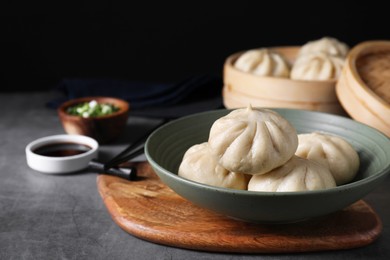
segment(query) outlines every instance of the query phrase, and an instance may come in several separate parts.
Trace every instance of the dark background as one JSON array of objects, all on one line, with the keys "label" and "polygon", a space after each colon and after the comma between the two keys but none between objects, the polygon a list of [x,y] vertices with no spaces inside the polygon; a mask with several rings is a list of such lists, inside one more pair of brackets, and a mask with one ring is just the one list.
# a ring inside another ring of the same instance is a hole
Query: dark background
[{"label": "dark background", "polygon": [[165,1],[152,2],[148,1],[130,1],[126,4],[102,3],[96,2],[72,4],[55,2],[50,6],[32,1],[28,4],[2,2],[0,10],[0,91],[48,90],[52,88],[63,78],[75,77],[112,78],[158,82],[176,82],[190,76],[205,73],[222,75],[222,68],[225,58],[234,52],[257,47],[288,45],[297,45],[326,36],[332,36],[352,46],[362,41],[378,39],[390,39],[390,13],[386,7],[374,1],[309,1],[244,1],[224,2],[180,1],[175,4]]}]

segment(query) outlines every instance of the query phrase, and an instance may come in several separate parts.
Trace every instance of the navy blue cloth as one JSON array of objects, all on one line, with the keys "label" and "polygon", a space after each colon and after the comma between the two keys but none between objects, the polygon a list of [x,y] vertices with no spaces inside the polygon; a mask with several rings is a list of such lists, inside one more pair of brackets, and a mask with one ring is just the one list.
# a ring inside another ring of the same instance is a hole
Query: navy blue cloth
[{"label": "navy blue cloth", "polygon": [[[165,84],[138,82],[126,80],[112,79],[71,78],[62,80],[56,89],[62,93],[62,97],[51,101],[47,105],[52,108],[56,108],[62,103],[71,99],[89,96],[106,96],[122,98],[130,103],[132,112],[137,113],[147,113],[151,111],[153,115],[161,109],[172,111],[181,107],[186,108],[190,107],[192,112],[197,112],[196,104],[200,105],[199,110],[203,110],[220,108],[222,105],[221,96],[221,92],[223,84],[220,77],[209,75],[195,76],[174,84]],[[159,111],[163,114],[165,111]],[[191,107],[191,103],[195,104]]]}]

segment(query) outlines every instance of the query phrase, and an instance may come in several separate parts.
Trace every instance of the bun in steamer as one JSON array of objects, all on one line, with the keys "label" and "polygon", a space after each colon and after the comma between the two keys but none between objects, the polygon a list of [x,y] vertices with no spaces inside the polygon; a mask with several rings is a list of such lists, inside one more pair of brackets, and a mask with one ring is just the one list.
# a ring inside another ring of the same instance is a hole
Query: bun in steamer
[{"label": "bun in steamer", "polygon": [[328,55],[344,58],[347,56],[349,49],[348,45],[340,41],[335,38],[329,37],[324,37],[322,38],[317,40],[311,41],[308,42],[301,47],[298,56],[302,56],[311,53],[316,53],[320,52],[325,54]]},{"label": "bun in steamer", "polygon": [[293,66],[291,72],[291,79],[300,80],[326,80],[337,79],[341,72],[342,68],[344,64],[344,59],[336,56],[328,55],[324,53],[319,52],[315,53],[311,53],[298,57]]},{"label": "bun in steamer", "polygon": [[271,51],[265,48],[259,49],[249,50],[244,53],[235,61],[234,66],[238,69],[242,71],[252,73],[256,75],[262,76],[285,77],[289,77],[290,71],[289,65],[287,61],[279,54]]}]

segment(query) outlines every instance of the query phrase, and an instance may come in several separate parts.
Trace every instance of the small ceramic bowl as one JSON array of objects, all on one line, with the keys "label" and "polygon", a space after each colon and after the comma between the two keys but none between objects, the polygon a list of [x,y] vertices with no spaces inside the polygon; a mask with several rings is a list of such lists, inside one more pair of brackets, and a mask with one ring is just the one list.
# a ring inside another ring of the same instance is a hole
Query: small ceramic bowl
[{"label": "small ceramic bowl", "polygon": [[27,161],[27,164],[33,169],[40,172],[52,174],[59,174],[79,171],[87,167],[90,161],[97,158],[99,145],[98,145],[97,141],[89,137],[80,135],[52,135],[54,136],[49,136],[38,139],[28,144],[25,149]]},{"label": "small ceramic bowl", "polygon": [[[64,129],[67,134],[76,134],[88,136],[93,138],[101,144],[110,142],[119,136],[125,128],[127,122],[129,110],[129,103],[126,101],[121,99],[109,97],[85,97],[83,98],[73,99],[62,104],[58,109],[58,114]],[[106,103],[111,104],[119,108],[119,110],[111,114],[103,116],[83,118],[82,116],[72,115],[67,112],[68,108],[84,102],[89,102],[94,100],[98,103]]]},{"label": "small ceramic bowl", "polygon": [[[343,115],[345,113],[337,98],[335,90],[336,81],[335,79],[320,81],[296,80],[288,78],[261,76],[238,70],[234,65],[235,62],[243,52],[239,52],[231,55],[227,58],[224,64],[224,77],[223,100],[225,107],[230,109],[234,108],[245,107],[250,104],[253,106],[266,107],[299,109],[317,111]],[[288,47],[274,47],[269,49],[284,56],[291,65],[294,62],[300,49],[298,45]]]},{"label": "small ceramic bowl", "polygon": [[361,199],[380,184],[390,171],[390,139],[375,129],[344,117],[324,113],[289,109],[273,109],[289,121],[296,129],[298,133],[306,133],[316,131],[323,131],[345,138],[355,148],[359,155],[361,164],[357,177],[350,183],[326,190],[295,192],[260,192],[229,189],[211,186],[195,182],[181,177],[177,175],[179,166],[186,150],[193,145],[207,141],[210,128],[215,120],[227,114],[230,110],[217,110],[193,115],[173,121],[161,127],[149,136],[145,148],[146,157],[162,181],[179,195],[200,206],[234,218],[253,222],[270,223],[280,223],[293,222],[324,215],[340,210]]}]

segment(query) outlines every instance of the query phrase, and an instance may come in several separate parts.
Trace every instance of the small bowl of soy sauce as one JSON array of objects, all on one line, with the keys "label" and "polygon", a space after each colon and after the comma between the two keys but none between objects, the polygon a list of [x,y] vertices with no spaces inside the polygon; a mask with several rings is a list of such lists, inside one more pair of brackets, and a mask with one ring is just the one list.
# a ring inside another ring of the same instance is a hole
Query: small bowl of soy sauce
[{"label": "small bowl of soy sauce", "polygon": [[97,158],[99,145],[95,139],[81,135],[52,135],[54,136],[49,136],[38,139],[28,144],[25,150],[26,152],[27,164],[33,169],[40,172],[52,174],[67,173],[79,171],[88,167],[90,161]]}]

